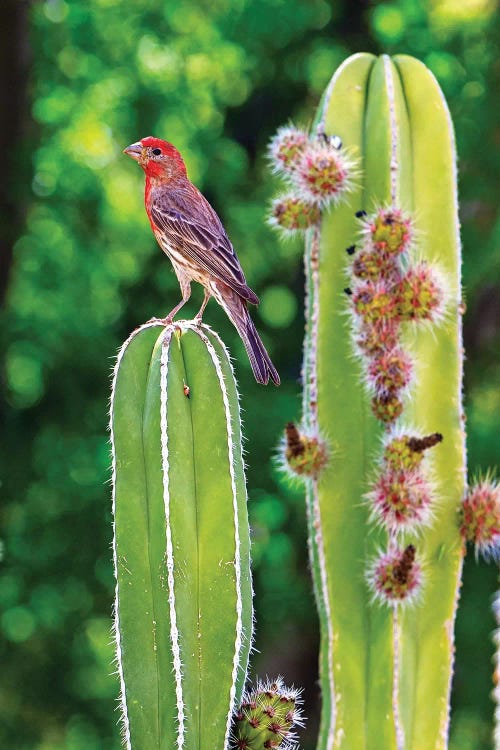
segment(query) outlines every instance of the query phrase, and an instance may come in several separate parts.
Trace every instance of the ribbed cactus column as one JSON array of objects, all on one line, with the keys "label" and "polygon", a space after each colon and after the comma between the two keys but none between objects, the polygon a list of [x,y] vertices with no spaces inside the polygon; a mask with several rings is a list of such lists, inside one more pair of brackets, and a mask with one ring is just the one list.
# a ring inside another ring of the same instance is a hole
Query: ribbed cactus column
[{"label": "ribbed cactus column", "polygon": [[303,413],[303,439],[326,440],[329,452],[328,464],[307,481],[311,559],[321,623],[320,669],[323,707],[318,750],[442,750],[447,747],[449,696],[453,659],[453,627],[463,552],[456,515],[464,492],[465,460],[461,386],[462,368],[460,262],[454,140],[449,114],[438,85],[425,66],[410,57],[378,58],[362,53],[347,60],[335,74],[319,108],[316,124],[320,133],[339,136],[346,150],[359,159],[360,175],[347,200],[323,214],[320,224],[308,230],[305,261],[307,288]]},{"label": "ribbed cactus column", "polygon": [[208,328],[183,321],[167,327],[151,324],[140,327],[123,345],[116,364],[111,405],[111,426],[113,457],[114,556],[116,581],[115,624],[125,746],[132,750],[199,750],[228,748],[232,713],[242,696],[251,642],[252,608],[248,524],[237,391],[227,353],[219,338]]}]

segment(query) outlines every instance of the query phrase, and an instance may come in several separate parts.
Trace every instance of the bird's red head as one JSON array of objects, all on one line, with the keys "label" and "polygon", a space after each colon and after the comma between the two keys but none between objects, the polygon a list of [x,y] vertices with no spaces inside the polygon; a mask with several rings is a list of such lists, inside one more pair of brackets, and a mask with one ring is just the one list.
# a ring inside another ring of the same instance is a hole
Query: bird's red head
[{"label": "bird's red head", "polygon": [[128,155],[139,163],[144,170],[147,176],[151,178],[165,178],[170,179],[175,176],[186,175],[186,168],[181,155],[177,149],[170,143],[161,139],[150,136],[130,145],[124,149],[124,153]]}]

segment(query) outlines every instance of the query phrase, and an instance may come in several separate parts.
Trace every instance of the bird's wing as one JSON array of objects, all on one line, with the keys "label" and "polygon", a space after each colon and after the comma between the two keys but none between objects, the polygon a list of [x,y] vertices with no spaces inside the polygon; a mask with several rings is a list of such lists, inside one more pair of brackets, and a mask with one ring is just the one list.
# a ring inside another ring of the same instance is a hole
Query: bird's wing
[{"label": "bird's wing", "polygon": [[162,189],[153,190],[151,195],[150,212],[153,222],[165,236],[166,241],[178,251],[184,252],[188,259],[228,285],[242,297],[250,302],[257,304],[259,299],[248,286],[237,256],[217,214],[201,193],[193,185],[188,187],[169,188],[168,194]]}]

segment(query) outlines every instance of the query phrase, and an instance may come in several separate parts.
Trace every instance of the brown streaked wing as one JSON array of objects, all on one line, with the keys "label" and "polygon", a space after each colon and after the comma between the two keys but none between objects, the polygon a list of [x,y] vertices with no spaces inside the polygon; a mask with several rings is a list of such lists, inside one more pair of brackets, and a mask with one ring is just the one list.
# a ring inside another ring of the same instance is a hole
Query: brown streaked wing
[{"label": "brown streaked wing", "polygon": [[185,253],[190,261],[198,265],[228,285],[242,297],[250,302],[257,304],[259,299],[248,286],[237,256],[217,214],[204,197],[195,187],[195,195],[190,187],[169,187],[167,196],[165,189],[157,188],[151,192],[150,212],[154,223],[165,233],[169,243],[179,252]]}]

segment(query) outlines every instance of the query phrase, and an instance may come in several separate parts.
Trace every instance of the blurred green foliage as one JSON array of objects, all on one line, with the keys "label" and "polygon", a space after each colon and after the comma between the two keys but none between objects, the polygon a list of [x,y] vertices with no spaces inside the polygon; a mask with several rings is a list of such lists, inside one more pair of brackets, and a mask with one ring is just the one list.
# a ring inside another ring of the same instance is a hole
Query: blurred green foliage
[{"label": "blurred green foliage", "polygon": [[[361,51],[415,54],[435,72],[449,102],[458,140],[466,297],[466,398],[471,472],[495,464],[498,455],[499,363],[497,356],[500,272],[495,184],[498,173],[498,16],[493,0],[401,0],[391,3],[312,0],[35,0],[25,6],[27,29],[19,41],[29,49],[30,66],[22,128],[16,143],[2,143],[10,151],[9,192],[21,210],[7,295],[1,312],[2,380],[6,398],[2,406],[0,624],[0,747],[12,750],[112,750],[120,747],[116,708],[117,682],[113,675],[110,615],[113,592],[107,415],[110,373],[116,348],[136,325],[171,308],[180,296],[175,275],[153,240],[142,206],[143,175],[121,152],[124,146],[150,133],[171,140],[185,155],[190,175],[220,213],[250,282],[263,301],[254,317],[284,382],[280,389],[257,387],[237,334],[213,301],[204,318],[220,332],[234,355],[243,398],[257,614],[255,669],[305,686],[308,725],[303,748],[312,748],[318,710],[316,679],[317,628],[308,572],[302,495],[287,486],[270,460],[285,422],[299,416],[303,280],[300,242],[280,243],[265,222],[266,206],[277,185],[266,172],[265,145],[275,128],[290,118],[307,125],[334,68],[350,53]],[[484,750],[491,746],[491,599],[497,571],[467,560],[457,628],[457,663],[453,695],[452,750]],[[203,295],[197,290],[185,316],[194,315]]]}]

